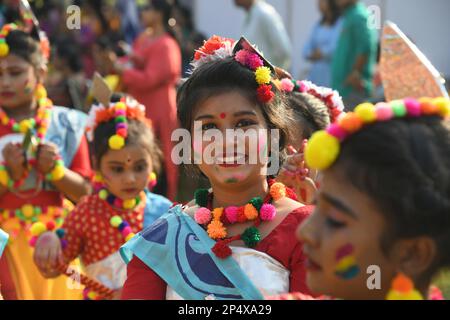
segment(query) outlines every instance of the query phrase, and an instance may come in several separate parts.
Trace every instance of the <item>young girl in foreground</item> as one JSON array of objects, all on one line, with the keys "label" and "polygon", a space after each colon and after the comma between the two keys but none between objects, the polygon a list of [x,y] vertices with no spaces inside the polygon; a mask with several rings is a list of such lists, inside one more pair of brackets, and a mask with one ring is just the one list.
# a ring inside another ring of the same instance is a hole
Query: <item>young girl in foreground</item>
[{"label": "young girl in foreground", "polygon": [[[163,197],[150,193],[147,189],[148,183],[155,183],[155,171],[159,169],[160,152],[157,146],[149,123],[145,117],[145,108],[132,99],[123,98],[107,107],[98,104],[92,108],[88,125],[88,133],[93,140],[95,163],[97,171],[95,188],[96,194],[84,198],[67,218],[62,228],[54,233],[41,228],[42,234],[37,241],[35,259],[42,273],[49,278],[59,274],[58,263],[68,263],[80,255],[87,276],[100,282],[107,287],[117,292],[116,296],[120,296],[120,292],[126,277],[126,267],[117,251],[121,246],[143,228],[143,223],[150,224],[170,208],[171,202]],[[91,288],[86,288],[84,292],[85,299],[97,299],[102,298]]]},{"label": "young girl in foreground", "polygon": [[[413,100],[407,99],[374,105],[363,104],[324,131],[315,134],[309,142],[305,156],[309,166],[322,171],[321,187],[316,197],[316,210],[300,227],[298,233],[307,257],[307,284],[314,293],[345,299],[426,299],[432,278],[441,270],[450,266],[449,246],[450,242],[450,132],[449,124],[450,101],[442,98]],[[375,285],[376,289],[369,289],[367,283]],[[299,299],[308,298],[302,295],[294,295]]]},{"label": "young girl in foreground", "polygon": [[[128,263],[128,276],[124,287],[122,299],[261,299],[263,295],[290,290],[308,292],[304,282],[304,271],[302,245],[295,242],[295,225],[308,216],[312,208],[298,203],[288,197],[293,193],[280,183],[275,183],[267,177],[269,149],[273,162],[283,152],[289,135],[289,113],[272,81],[272,71],[255,51],[242,40],[237,44],[232,40],[213,37],[197,52],[194,64],[197,68],[181,88],[178,97],[178,115],[185,131],[194,137],[193,152],[195,158],[202,161],[197,167],[210,181],[212,189],[196,191],[192,202],[185,207],[177,206],[124,246],[122,251]],[[224,144],[217,149],[218,141],[212,143],[198,136],[224,134],[227,129],[235,132],[239,129],[246,133],[260,133],[244,141],[224,138]],[[272,149],[270,133],[263,129],[277,129],[280,134],[280,147]],[[250,160],[252,154],[262,155],[253,164]],[[239,143],[243,143],[244,149],[237,148]],[[212,159],[207,158],[209,147]]]}]

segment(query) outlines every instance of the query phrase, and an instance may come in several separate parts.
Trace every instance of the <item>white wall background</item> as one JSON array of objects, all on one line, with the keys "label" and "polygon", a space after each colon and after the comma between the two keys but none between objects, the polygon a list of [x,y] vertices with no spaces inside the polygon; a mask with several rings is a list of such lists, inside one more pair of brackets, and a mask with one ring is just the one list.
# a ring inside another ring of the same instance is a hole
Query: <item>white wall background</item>
[{"label": "white wall background", "polygon": [[[450,12],[450,0],[362,0],[368,5],[377,5],[381,9],[382,21],[387,19],[394,22],[415,42],[441,73],[450,79],[450,20],[448,16]],[[308,65],[301,56],[302,48],[308,37],[312,27],[319,18],[316,0],[265,0],[274,6],[282,16],[292,41],[294,50],[292,72],[294,76],[301,78],[307,73]],[[243,10],[235,7],[233,0],[194,0],[194,14],[197,28],[208,36],[215,34],[235,38],[239,38],[245,14]]]}]

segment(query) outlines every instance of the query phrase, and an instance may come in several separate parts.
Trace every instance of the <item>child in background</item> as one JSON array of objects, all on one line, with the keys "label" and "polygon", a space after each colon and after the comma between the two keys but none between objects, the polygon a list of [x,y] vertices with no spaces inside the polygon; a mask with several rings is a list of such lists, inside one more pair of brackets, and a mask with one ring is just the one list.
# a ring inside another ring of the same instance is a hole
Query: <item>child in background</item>
[{"label": "child in background", "polygon": [[[303,243],[306,256],[308,286],[315,293],[343,299],[380,299],[399,300],[422,299],[427,296],[433,278],[439,271],[449,267],[450,225],[450,101],[443,98],[432,99],[424,98],[419,100],[407,99],[373,105],[368,103],[360,105],[326,130],[316,133],[309,142],[305,155],[308,166],[321,171],[321,185],[316,197],[316,210],[300,227],[298,232],[299,238]],[[429,299],[439,299],[438,291],[434,289]],[[304,295],[293,295],[289,297],[303,299]],[[369,289],[368,284],[374,285],[377,289]]]},{"label": "child in background", "polygon": [[[112,103],[108,108],[101,105],[94,106],[90,112],[88,128],[88,135],[93,140],[96,174],[96,194],[84,198],[67,218],[62,228],[55,233],[51,232],[42,233],[36,243],[35,261],[44,276],[53,277],[59,274],[58,265],[68,263],[80,255],[87,276],[96,280],[112,290],[116,290],[118,297],[126,277],[126,267],[117,250],[143,228],[143,224],[149,225],[171,207],[171,202],[163,197],[150,193],[147,189],[147,185],[156,183],[156,176],[154,172],[158,170],[160,165],[161,152],[158,148],[149,122],[145,117],[145,108],[130,98],[121,98],[119,102]],[[86,288],[84,292],[85,299],[96,299],[100,298],[96,292]]]},{"label": "child in background", "polygon": [[[76,295],[67,289],[65,277],[47,281],[41,276],[33,263],[30,228],[32,224],[39,221],[52,227],[60,225],[68,209],[63,205],[64,197],[75,202],[90,192],[91,169],[88,152],[88,146],[84,133],[86,115],[74,110],[53,106],[52,101],[48,99],[43,85],[47,69],[48,43],[38,30],[24,31],[14,24],[2,26],[0,38],[0,91],[1,98],[0,117],[0,227],[11,236],[0,265],[2,277],[10,275],[5,283],[11,283],[17,299],[61,299],[72,298]],[[4,294],[5,298],[11,298]]]}]

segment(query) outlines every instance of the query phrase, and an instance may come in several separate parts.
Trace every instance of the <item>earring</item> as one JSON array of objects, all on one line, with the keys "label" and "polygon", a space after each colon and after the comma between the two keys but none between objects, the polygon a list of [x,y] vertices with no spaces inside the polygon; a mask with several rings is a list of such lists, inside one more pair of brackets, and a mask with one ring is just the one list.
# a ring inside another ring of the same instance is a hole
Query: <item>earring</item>
[{"label": "earring", "polygon": [[47,91],[44,86],[40,83],[39,83],[36,88],[35,91],[35,96],[37,100],[40,100],[47,97]]},{"label": "earring", "polygon": [[414,288],[414,284],[412,280],[404,274],[400,273],[394,278],[392,282],[391,287],[387,295],[386,300],[424,300],[422,295],[419,291]]},{"label": "earring", "polygon": [[154,188],[156,186],[157,182],[157,176],[155,172],[151,172],[149,175],[149,184],[150,188]]}]

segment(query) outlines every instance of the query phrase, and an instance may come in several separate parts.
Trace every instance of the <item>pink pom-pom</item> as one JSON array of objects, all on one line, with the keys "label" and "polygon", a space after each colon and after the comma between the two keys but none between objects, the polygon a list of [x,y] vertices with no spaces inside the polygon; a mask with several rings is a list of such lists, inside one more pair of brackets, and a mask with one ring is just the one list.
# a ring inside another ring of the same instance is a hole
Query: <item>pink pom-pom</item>
[{"label": "pink pom-pom", "polygon": [[228,221],[232,224],[236,223],[238,220],[239,207],[231,206],[226,208],[225,209],[225,215]]},{"label": "pink pom-pom", "polygon": [[388,103],[378,103],[376,106],[376,110],[375,110],[377,118],[380,121],[387,121],[393,118],[394,114],[392,109]]},{"label": "pink pom-pom", "polygon": [[122,109],[120,110],[115,110],[115,114],[116,118],[118,116],[126,116],[126,111]]},{"label": "pink pom-pom", "polygon": [[256,54],[252,53],[249,53],[247,59],[247,65],[251,70],[255,70],[258,68],[263,66],[264,64],[263,60]]},{"label": "pink pom-pom", "polygon": [[419,117],[421,114],[421,106],[420,102],[416,100],[411,98],[408,98],[404,100],[404,103],[407,110],[409,116],[414,117]]},{"label": "pink pom-pom", "polygon": [[327,130],[327,133],[335,137],[342,142],[347,136],[348,134],[346,131],[337,124],[331,124]]},{"label": "pink pom-pom", "polygon": [[265,204],[261,207],[260,212],[260,216],[262,221],[270,221],[274,219],[276,215],[276,210],[274,206],[270,204]]},{"label": "pink pom-pom", "polygon": [[129,235],[131,232],[132,234],[132,230],[130,226],[125,227],[122,231],[122,235],[125,237]]},{"label": "pink pom-pom", "polygon": [[116,207],[121,207],[122,205],[122,200],[118,198],[117,198],[115,199],[114,200],[114,204],[112,204]]},{"label": "pink pom-pom", "polygon": [[298,84],[300,89],[300,92],[304,93],[308,91],[309,89],[309,88],[304,82],[300,81]]},{"label": "pink pom-pom", "polygon": [[239,50],[235,55],[235,60],[241,64],[244,65],[248,64],[247,63],[249,52],[245,50]]},{"label": "pink pom-pom", "polygon": [[33,236],[29,241],[29,245],[32,247],[35,247],[38,237],[37,236]]},{"label": "pink pom-pom", "polygon": [[281,80],[281,90],[285,92],[291,92],[293,91],[295,86],[293,82],[290,80],[285,78]]},{"label": "pink pom-pom", "polygon": [[194,216],[195,221],[199,224],[203,225],[206,224],[211,221],[211,212],[209,209],[202,207],[197,210]]}]

